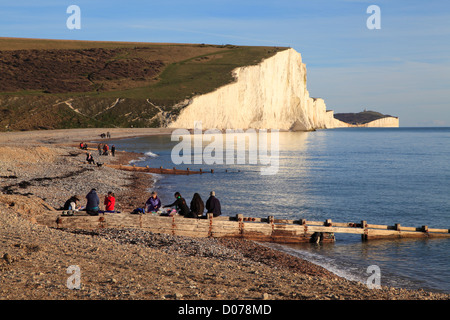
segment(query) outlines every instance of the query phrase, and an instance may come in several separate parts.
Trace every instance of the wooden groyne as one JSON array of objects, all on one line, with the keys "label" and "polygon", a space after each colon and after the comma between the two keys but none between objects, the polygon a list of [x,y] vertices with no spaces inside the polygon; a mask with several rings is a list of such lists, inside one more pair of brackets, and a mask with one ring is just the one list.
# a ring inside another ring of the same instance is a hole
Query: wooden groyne
[{"label": "wooden groyne", "polygon": [[185,170],[181,169],[177,169],[176,167],[172,168],[173,169],[160,167],[158,168],[142,167],[131,165],[122,165],[102,164],[105,166],[116,169],[128,171],[141,172],[151,173],[164,174],[187,175],[193,174],[214,173],[213,169],[205,171],[201,169],[197,170],[191,170],[187,167]]},{"label": "wooden groyne", "polygon": [[335,234],[343,233],[360,235],[363,241],[375,239],[423,238],[450,237],[450,229],[433,229],[426,226],[416,227],[404,227],[399,224],[393,226],[369,224],[365,221],[357,223],[338,223],[330,220],[322,221],[308,221],[304,219],[297,220],[277,219],[272,216],[265,218],[257,218],[245,217],[241,214],[231,217],[226,216],[214,217],[210,215],[200,218],[187,218],[177,215],[172,217],[147,214],[108,213],[97,216],[90,216],[83,212],[77,212],[72,216],[63,216],[61,211],[56,211],[48,214],[36,217],[36,221],[41,224],[56,228],[75,228],[91,230],[101,228],[137,228],[157,233],[195,237],[234,238],[239,238],[263,242],[288,243],[321,242],[335,242]]}]

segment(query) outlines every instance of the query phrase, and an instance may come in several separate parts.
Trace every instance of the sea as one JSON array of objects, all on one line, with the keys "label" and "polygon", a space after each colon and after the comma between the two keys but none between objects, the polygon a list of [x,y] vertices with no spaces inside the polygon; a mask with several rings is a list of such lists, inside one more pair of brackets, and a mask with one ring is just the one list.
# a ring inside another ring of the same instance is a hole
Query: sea
[{"label": "sea", "polygon": [[[393,225],[397,223],[409,227],[450,228],[450,128],[427,127],[395,128],[345,128],[321,130],[310,132],[278,132],[277,136],[269,131],[270,141],[279,141],[275,149],[268,143],[267,155],[278,157],[274,174],[261,174],[263,169],[271,165],[260,157],[256,163],[250,160],[254,149],[251,140],[245,146],[247,151],[245,161],[237,161],[238,146],[226,146],[211,153],[211,139],[203,137],[202,147],[180,150],[181,142],[193,141],[193,137],[173,137],[169,135],[142,137],[110,141],[117,149],[142,153],[142,157],[134,162],[136,166],[158,167],[210,171],[200,175],[152,175],[154,182],[149,188],[158,192],[164,205],[174,202],[174,193],[178,191],[189,203],[194,193],[199,193],[205,202],[210,192],[214,191],[222,206],[222,215],[233,216],[239,213],[252,217],[268,217],[324,221],[329,218],[336,222],[359,222],[363,220],[370,224]],[[336,243],[287,245],[283,244],[263,244],[273,248],[310,261],[348,279],[367,283],[373,272],[372,266],[378,266],[380,285],[450,293],[450,239],[408,239],[361,241],[361,235],[336,234]],[[192,153],[191,164],[186,156],[184,163],[178,163],[181,154],[186,155]],[[226,151],[236,151],[235,162],[225,156]],[[205,154],[213,155],[217,161],[223,153],[223,162],[208,160]],[[199,164],[199,154],[204,157]]]}]

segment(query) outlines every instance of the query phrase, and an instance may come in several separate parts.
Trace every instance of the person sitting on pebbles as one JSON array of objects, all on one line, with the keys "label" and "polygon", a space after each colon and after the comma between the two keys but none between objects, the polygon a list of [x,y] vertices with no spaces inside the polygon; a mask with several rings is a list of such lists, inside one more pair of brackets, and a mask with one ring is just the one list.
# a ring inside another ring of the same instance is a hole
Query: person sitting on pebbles
[{"label": "person sitting on pebbles", "polygon": [[106,197],[105,196],[104,202],[105,208],[105,212],[114,212],[115,210],[115,197],[114,193],[110,191]]},{"label": "person sitting on pebbles", "polygon": [[95,216],[99,214],[99,205],[100,201],[95,188],[93,188],[86,196],[87,202],[86,207],[86,211],[89,215],[93,215]]},{"label": "person sitting on pebbles", "polygon": [[179,215],[185,216],[189,215],[190,211],[189,207],[188,207],[184,198],[182,198],[180,193],[178,192],[177,191],[174,195],[176,199],[172,204],[166,205],[162,207],[165,208],[175,206],[177,211]]},{"label": "person sitting on pebbles", "polygon": [[67,210],[78,211],[81,207],[78,203],[79,199],[80,200],[78,196],[76,195],[74,195],[66,201],[63,207],[63,210]]},{"label": "person sitting on pebbles", "polygon": [[161,206],[161,202],[155,191],[154,190],[151,194],[150,198],[146,201],[145,206],[146,209],[144,210],[148,213],[149,212],[158,212]]},{"label": "person sitting on pebbles", "polygon": [[93,157],[91,153],[86,153],[86,161],[90,164],[95,164],[94,158]]}]

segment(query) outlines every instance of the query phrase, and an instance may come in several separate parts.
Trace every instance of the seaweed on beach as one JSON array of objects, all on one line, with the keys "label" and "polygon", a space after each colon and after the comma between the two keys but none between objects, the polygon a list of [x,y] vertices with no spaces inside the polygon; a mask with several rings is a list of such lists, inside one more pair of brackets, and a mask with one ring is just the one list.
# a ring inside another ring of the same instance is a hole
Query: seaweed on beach
[{"label": "seaweed on beach", "polygon": [[41,177],[35,178],[28,180],[24,180],[17,183],[12,184],[4,186],[1,190],[2,190],[2,193],[6,194],[27,195],[31,195],[30,193],[24,194],[15,190],[16,188],[25,189],[33,185],[34,182],[53,181],[53,180],[66,179],[72,177],[74,177],[87,171],[93,171],[93,169],[89,168],[82,168],[82,169],[75,171],[73,171],[63,175],[54,177]]}]

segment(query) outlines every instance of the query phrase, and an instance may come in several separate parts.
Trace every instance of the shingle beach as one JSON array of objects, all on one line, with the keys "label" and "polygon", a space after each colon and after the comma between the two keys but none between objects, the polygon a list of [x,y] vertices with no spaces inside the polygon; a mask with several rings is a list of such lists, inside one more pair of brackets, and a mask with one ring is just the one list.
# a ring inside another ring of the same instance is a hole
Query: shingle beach
[{"label": "shingle beach", "polygon": [[[419,290],[383,287],[379,289],[369,289],[366,284],[347,280],[337,276],[321,267],[293,256],[271,249],[261,244],[243,240],[180,237],[131,229],[65,230],[51,228],[34,223],[32,216],[60,208],[71,195],[85,196],[91,188],[96,188],[101,200],[110,190],[115,193],[118,205],[124,213],[140,205],[150,196],[152,180],[149,174],[128,172],[87,164],[84,151],[78,148],[79,142],[100,139],[99,135],[107,129],[75,129],[50,131],[0,133],[0,142],[0,299],[7,300],[101,300],[287,300],[448,300],[450,295]],[[164,129],[109,129],[113,138],[118,138],[152,134],[168,134]],[[127,163],[141,155],[118,151],[116,157],[103,156],[98,159],[105,163]],[[67,283],[69,276],[67,269],[71,266],[78,266],[81,273],[80,289],[70,289]]]}]

